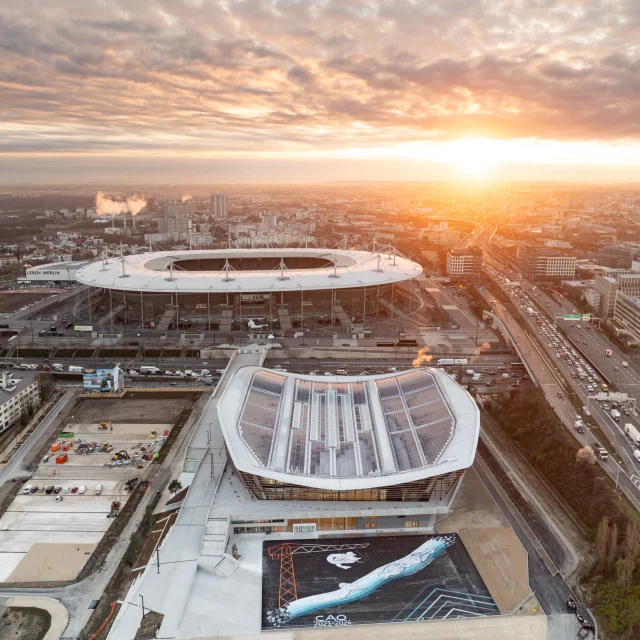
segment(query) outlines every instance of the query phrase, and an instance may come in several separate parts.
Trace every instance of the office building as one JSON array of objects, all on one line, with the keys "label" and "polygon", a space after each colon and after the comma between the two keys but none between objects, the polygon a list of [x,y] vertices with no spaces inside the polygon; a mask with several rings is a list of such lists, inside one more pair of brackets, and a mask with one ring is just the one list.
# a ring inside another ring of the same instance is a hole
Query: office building
[{"label": "office building", "polygon": [[640,297],[626,294],[618,290],[613,318],[618,325],[618,332],[627,336],[631,344],[640,345]]},{"label": "office building", "polygon": [[214,194],[210,196],[211,200],[211,215],[216,218],[226,219],[228,214],[227,194]]},{"label": "office building", "polygon": [[600,248],[598,252],[598,263],[603,266],[615,269],[630,269],[634,260],[637,260],[640,255],[640,243],[625,242]]},{"label": "office building", "polygon": [[450,277],[464,279],[472,279],[476,278],[480,275],[482,268],[482,258],[483,256],[482,249],[476,246],[453,249],[447,253],[446,268],[447,273]]},{"label": "office building", "polygon": [[525,278],[534,281],[548,281],[573,278],[575,274],[577,260],[575,256],[567,256],[555,250],[530,244],[522,243],[517,247],[517,261],[519,270]]},{"label": "office building", "polygon": [[624,269],[608,269],[601,274],[597,274],[595,278],[595,288],[600,294],[600,312],[603,317],[610,317],[614,316],[618,292],[629,296],[636,297],[640,297],[640,271],[635,271]]},{"label": "office building", "polygon": [[191,228],[191,221],[190,217],[195,214],[196,207],[193,201],[165,204],[163,207],[163,218],[158,221],[158,233],[164,234],[183,233],[188,233]]},{"label": "office building", "polygon": [[0,433],[12,426],[17,424],[23,414],[36,409],[39,399],[37,373],[33,371],[21,371],[17,373],[8,373],[3,370],[0,380]]}]

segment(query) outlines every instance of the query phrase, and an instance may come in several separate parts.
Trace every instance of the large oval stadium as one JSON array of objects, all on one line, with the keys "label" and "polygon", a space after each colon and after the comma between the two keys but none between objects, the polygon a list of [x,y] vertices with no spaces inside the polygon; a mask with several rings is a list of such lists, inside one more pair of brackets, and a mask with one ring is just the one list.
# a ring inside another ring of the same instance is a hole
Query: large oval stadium
[{"label": "large oval stadium", "polygon": [[362,251],[316,249],[272,249],[268,248],[146,252],[129,256],[104,258],[90,263],[77,271],[76,280],[92,288],[81,313],[93,315],[100,307],[125,323],[134,322],[144,326],[171,326],[224,324],[230,330],[232,322],[278,322],[285,330],[311,319],[334,324],[342,316],[365,320],[409,303],[411,281],[421,274],[422,266],[394,253],[385,254]]}]

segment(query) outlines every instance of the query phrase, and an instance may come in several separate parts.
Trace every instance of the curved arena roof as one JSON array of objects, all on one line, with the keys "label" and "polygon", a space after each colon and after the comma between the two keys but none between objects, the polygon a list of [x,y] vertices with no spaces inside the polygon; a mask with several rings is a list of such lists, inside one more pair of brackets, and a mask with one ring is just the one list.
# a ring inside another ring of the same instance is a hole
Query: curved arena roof
[{"label": "curved arena roof", "polygon": [[440,369],[420,369],[375,376],[315,376],[295,374],[256,367],[243,367],[234,374],[221,397],[217,409],[227,447],[237,469],[263,477],[304,486],[334,490],[365,489],[408,482],[465,469],[473,463],[479,434],[479,412],[471,396]]},{"label": "curved arena roof", "polygon": [[[83,284],[108,289],[154,293],[204,293],[289,291],[355,288],[388,284],[413,279],[421,274],[422,266],[405,258],[361,251],[309,249],[225,249],[217,250],[170,251],[142,253],[121,258],[110,257],[105,265],[102,261],[92,262],[76,272],[76,279]],[[233,269],[233,263],[266,261],[273,260],[270,269]],[[227,259],[231,265],[230,269],[202,270],[188,270],[189,261],[200,268],[208,262],[223,265]],[[300,262],[306,258],[312,266],[300,267]],[[287,268],[287,259],[296,264],[295,268]],[[285,268],[277,268],[281,260]]]}]

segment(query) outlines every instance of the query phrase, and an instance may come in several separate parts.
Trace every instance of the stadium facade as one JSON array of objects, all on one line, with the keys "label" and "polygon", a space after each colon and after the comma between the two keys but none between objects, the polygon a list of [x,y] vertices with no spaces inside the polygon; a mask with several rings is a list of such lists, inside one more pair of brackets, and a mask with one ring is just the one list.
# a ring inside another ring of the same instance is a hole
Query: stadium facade
[{"label": "stadium facade", "polygon": [[305,320],[318,319],[334,324],[344,318],[364,319],[389,313],[389,309],[409,304],[411,282],[422,273],[422,266],[401,256],[360,251],[312,249],[228,249],[208,250],[147,252],[129,256],[104,258],[85,265],[76,272],[76,280],[90,287],[82,314],[87,317],[105,312],[126,322],[147,326],[179,327],[194,324],[209,330],[213,324],[231,329],[231,320],[263,319],[270,323],[277,321],[288,328],[292,321],[303,324]]}]

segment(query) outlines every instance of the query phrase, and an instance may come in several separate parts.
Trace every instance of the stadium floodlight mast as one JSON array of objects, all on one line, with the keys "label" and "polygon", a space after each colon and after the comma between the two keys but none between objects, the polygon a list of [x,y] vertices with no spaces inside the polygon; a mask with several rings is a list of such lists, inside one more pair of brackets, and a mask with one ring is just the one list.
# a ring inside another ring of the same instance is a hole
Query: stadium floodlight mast
[{"label": "stadium floodlight mast", "polygon": [[118,277],[123,278],[128,278],[129,276],[130,275],[126,274],[125,267],[125,262],[122,241],[120,247],[121,260],[122,274]]}]

